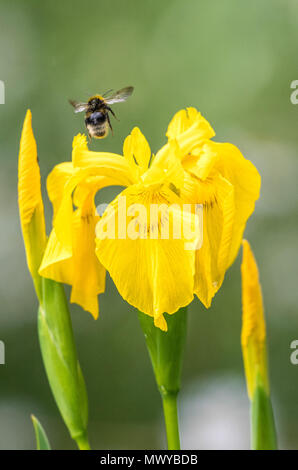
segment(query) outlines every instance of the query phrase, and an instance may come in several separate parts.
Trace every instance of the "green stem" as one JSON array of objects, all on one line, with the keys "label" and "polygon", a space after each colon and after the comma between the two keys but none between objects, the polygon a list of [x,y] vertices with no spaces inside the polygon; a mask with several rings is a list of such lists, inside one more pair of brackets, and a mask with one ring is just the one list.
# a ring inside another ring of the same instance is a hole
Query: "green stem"
[{"label": "green stem", "polygon": [[156,382],[162,398],[168,445],[168,450],[180,450],[177,404],[177,396],[180,388],[180,384],[187,325],[187,307],[181,309],[173,315],[167,315],[166,319],[168,327],[168,332],[162,331],[154,325],[152,318],[140,312],[139,317],[140,322],[145,338],[152,364]]},{"label": "green stem", "polygon": [[168,450],[180,450],[179,425],[178,421],[177,400],[177,393],[169,394],[166,393],[164,394],[161,393],[162,398],[167,437],[168,446]]},{"label": "green stem", "polygon": [[38,316],[38,328],[39,338],[42,356],[46,372],[51,389],[59,410],[72,438],[75,439],[82,448],[89,447],[87,439],[88,403],[86,388],[81,369],[78,360],[69,309],[62,284],[44,278],[42,286],[43,296],[43,302],[39,309]]},{"label": "green stem", "polygon": [[258,385],[254,393],[251,409],[251,446],[253,450],[277,450],[277,440],[274,419],[271,401],[265,390],[262,386]]},{"label": "green stem", "polygon": [[75,440],[78,446],[79,450],[91,450],[90,444],[89,443],[88,438],[86,434],[83,434],[75,438]]}]

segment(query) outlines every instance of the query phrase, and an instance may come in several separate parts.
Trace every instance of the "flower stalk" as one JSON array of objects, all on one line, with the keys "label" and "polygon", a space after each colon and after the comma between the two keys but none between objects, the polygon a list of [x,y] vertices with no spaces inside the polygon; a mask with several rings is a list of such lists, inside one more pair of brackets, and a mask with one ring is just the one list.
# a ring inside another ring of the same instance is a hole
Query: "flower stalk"
[{"label": "flower stalk", "polygon": [[254,450],[277,450],[277,440],[276,433],[273,410],[270,396],[267,394],[260,378],[257,379],[257,384],[251,403],[251,448]]},{"label": "flower stalk", "polygon": [[257,264],[248,241],[243,240],[243,258],[241,267],[242,281],[242,325],[241,340],[248,395],[251,402],[251,446],[253,450],[275,450],[277,447],[277,442],[273,412],[270,396],[268,371],[267,370],[266,328],[263,305],[261,285],[259,281],[259,274]]},{"label": "flower stalk", "polygon": [[179,422],[178,421],[177,398],[178,393],[162,393],[161,391],[161,395],[163,404],[163,408],[165,423],[167,438],[168,446],[168,450],[180,450]]},{"label": "flower stalk", "polygon": [[76,442],[79,448],[89,446],[87,439],[88,403],[86,388],[77,356],[72,327],[69,311],[64,291],[63,285],[54,281],[47,279],[43,279],[43,301],[39,308],[38,315],[38,329],[40,345],[44,364],[51,389],[60,412],[67,427],[72,437]]},{"label": "flower stalk", "polygon": [[180,388],[184,349],[185,345],[187,324],[187,308],[185,307],[167,318],[168,331],[166,332],[154,326],[152,319],[148,316],[140,312],[139,315],[139,320],[144,334],[156,381],[162,399],[168,444],[168,450],[180,450],[179,428],[177,408],[177,398]]}]

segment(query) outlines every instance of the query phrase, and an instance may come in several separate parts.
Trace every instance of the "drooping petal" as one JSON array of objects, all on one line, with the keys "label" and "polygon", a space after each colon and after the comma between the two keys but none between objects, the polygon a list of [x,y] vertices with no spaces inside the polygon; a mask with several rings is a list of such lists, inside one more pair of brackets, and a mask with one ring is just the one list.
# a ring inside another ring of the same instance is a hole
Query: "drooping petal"
[{"label": "drooping petal", "polygon": [[[72,248],[72,225],[71,223],[73,215],[73,193],[78,186],[90,178],[99,176],[107,181],[106,186],[111,184],[127,186],[132,183],[130,168],[125,158],[115,154],[88,151],[86,137],[80,134],[75,137],[73,142],[72,165],[63,164],[54,169],[48,178],[48,186],[53,203],[55,202],[54,211],[55,218],[54,223],[56,234],[64,248],[71,252]],[[72,167],[74,171],[70,175]]]},{"label": "drooping petal", "polygon": [[105,269],[99,261],[95,253],[95,227],[100,217],[95,216],[95,206],[93,202],[93,193],[85,202],[84,206],[75,211],[73,224],[74,228],[73,262],[75,267],[72,284],[71,301],[80,305],[86,310],[90,312],[96,319],[98,315],[98,294],[103,293],[105,289]]},{"label": "drooping petal", "polygon": [[[72,285],[71,301],[79,304],[96,318],[98,314],[98,295],[105,290],[105,271],[95,254],[95,227],[99,218],[96,214],[94,202],[94,196],[98,190],[110,185],[123,184],[123,175],[129,177],[128,168],[124,158],[117,155],[105,154],[103,158],[95,152],[89,152],[87,148],[86,139],[80,135],[75,137],[73,145],[73,160],[77,164],[65,163],[57,166],[48,177],[48,189],[50,198],[54,206],[54,225],[40,270],[42,276]],[[120,166],[119,175],[117,171],[117,161]],[[116,170],[113,165],[116,157]],[[125,184],[130,180],[126,179]]]},{"label": "drooping petal", "polygon": [[43,260],[39,271],[42,276],[64,283],[72,285],[71,302],[77,303],[92,314],[96,319],[98,315],[98,294],[104,292],[105,286],[105,270],[99,261],[95,254],[95,228],[99,218],[96,212],[94,201],[94,196],[97,191],[110,184],[110,179],[105,177],[97,176],[84,179],[76,186],[73,201],[77,208],[76,210],[71,209],[67,219],[64,220],[64,225],[68,224],[68,228],[71,239],[69,245],[64,245],[60,238],[56,235],[56,220],[52,231],[49,240]]},{"label": "drooping petal", "polygon": [[[212,184],[209,182],[210,187],[205,188],[207,183],[198,183],[197,202],[203,203],[203,242],[201,248],[197,251],[196,256],[195,293],[207,308],[210,306],[212,298],[221,286],[225,275],[231,240],[231,235],[233,228],[235,213],[234,189],[232,184],[219,175]],[[208,193],[208,199],[204,200]]]},{"label": "drooping petal", "polygon": [[[54,224],[56,234],[64,248],[71,252],[73,240],[72,231],[72,222],[74,210],[75,197],[78,198],[79,192],[89,179],[97,181],[96,185],[98,190],[113,183],[115,179],[101,176],[98,176],[98,172],[95,168],[75,169],[72,175],[69,177],[64,178],[64,185],[62,191],[59,190],[62,180],[60,170],[55,168],[54,169],[48,178],[53,188],[57,185],[56,191],[53,189],[51,194],[53,203],[55,202],[54,211],[54,215],[53,226]],[[85,197],[90,191],[89,187],[85,193]],[[93,182],[91,186],[93,188],[94,184]]]},{"label": "drooping petal", "polygon": [[229,255],[227,261],[227,269],[234,261],[240,247],[247,220],[253,212],[255,207],[255,201],[259,198],[261,182],[260,174],[256,168],[249,160],[245,159],[239,149],[234,145],[227,143],[218,143],[210,142],[209,145],[212,146],[212,150],[218,154],[219,158],[216,160],[215,167],[220,173],[225,178],[234,185],[235,203],[235,222],[233,226],[232,237]]},{"label": "drooping petal", "polygon": [[65,249],[59,240],[57,236],[54,227],[50,234],[46,248],[39,270],[39,274],[43,277],[51,279],[61,283],[72,284],[74,268],[73,264],[72,255],[72,251]]},{"label": "drooping petal", "polygon": [[[124,184],[121,178],[118,179],[117,176],[100,176],[103,172],[98,168],[91,167],[91,168],[85,167],[87,168],[76,170],[74,173],[65,183],[63,191],[63,196],[55,217],[54,224],[57,236],[65,248],[71,249],[72,243],[72,236],[71,221],[73,213],[73,194],[76,188],[91,178],[92,179],[99,177],[103,183],[102,183],[101,187],[112,185],[122,185]],[[54,174],[53,176],[53,182],[54,180]]]},{"label": "drooping petal", "polygon": [[98,294],[104,292],[105,286],[105,270],[95,255],[95,228],[99,218],[95,212],[95,206],[93,200],[94,195],[93,191],[89,191],[86,195],[81,207],[75,210],[72,216],[72,220],[67,222],[71,224],[72,240],[72,245],[70,249],[64,246],[56,235],[55,228],[52,230],[46,250],[39,272],[44,277],[72,285],[71,302],[77,303],[92,314],[96,319],[98,315]]},{"label": "drooping petal", "polygon": [[184,185],[181,191],[181,196],[193,202],[203,203],[204,213],[203,219],[204,229],[203,247],[198,251],[196,258],[196,271],[195,292],[204,304],[209,307],[213,296],[221,286],[226,271],[234,260],[239,250],[243,233],[248,218],[254,210],[255,202],[259,195],[260,183],[260,177],[256,169],[249,161],[245,159],[237,148],[230,144],[219,144],[208,140],[201,147],[196,149],[195,155],[187,155],[181,160],[186,173],[184,177]]},{"label": "drooping petal", "polygon": [[[110,204],[97,227],[96,252],[99,259],[109,272],[121,296],[132,305],[154,318],[155,325],[164,330],[168,327],[162,313],[174,313],[181,307],[190,303],[193,297],[194,269],[194,251],[186,247],[185,243],[196,242],[197,233],[186,239],[183,235],[175,240],[172,230],[174,226],[181,226],[183,218],[180,211],[176,207],[169,211],[166,216],[160,216],[156,218],[148,216],[153,205],[155,210],[162,204],[167,208],[178,200],[171,191],[163,190],[159,192],[145,190],[141,185],[128,188]],[[169,238],[161,238],[167,223],[169,223]],[[125,208],[119,201],[120,197],[125,199]],[[126,226],[124,231],[122,226],[124,222]]]}]

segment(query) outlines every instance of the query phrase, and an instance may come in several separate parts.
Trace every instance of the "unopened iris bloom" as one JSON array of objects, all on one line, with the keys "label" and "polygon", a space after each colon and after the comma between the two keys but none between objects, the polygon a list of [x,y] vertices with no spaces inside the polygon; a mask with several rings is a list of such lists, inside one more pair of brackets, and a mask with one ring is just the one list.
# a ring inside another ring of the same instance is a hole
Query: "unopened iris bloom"
[{"label": "unopened iris bloom", "polygon": [[257,386],[260,385],[265,389],[269,396],[269,385],[267,369],[266,334],[266,329],[262,293],[261,285],[259,279],[259,274],[258,267],[248,240],[243,240],[243,258],[241,267],[242,287],[242,323],[241,342],[249,397],[252,401]]},{"label": "unopened iris bloom", "polygon": [[18,175],[18,193],[20,217],[22,230],[26,253],[28,267],[34,283],[39,300],[41,301],[42,295],[41,280],[38,274],[38,271],[46,245],[46,234],[43,203],[41,193],[40,172],[37,155],[37,147],[32,128],[32,118],[31,111],[28,109],[24,122],[20,144]]}]

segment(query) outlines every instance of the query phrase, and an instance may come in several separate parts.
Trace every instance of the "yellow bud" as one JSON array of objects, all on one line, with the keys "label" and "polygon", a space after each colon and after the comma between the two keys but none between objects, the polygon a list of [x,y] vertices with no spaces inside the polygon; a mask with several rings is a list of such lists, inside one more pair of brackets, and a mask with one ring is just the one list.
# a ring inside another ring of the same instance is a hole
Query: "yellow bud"
[{"label": "yellow bud", "polygon": [[266,328],[264,314],[261,285],[259,281],[259,274],[257,265],[252,251],[248,241],[243,240],[243,258],[241,267],[242,283],[242,325],[241,340],[244,364],[249,398],[252,399],[257,384],[262,385],[269,395],[269,388],[267,370],[266,335]]},{"label": "yellow bud", "polygon": [[18,195],[20,218],[26,253],[28,267],[33,279],[39,300],[41,301],[41,280],[38,271],[46,245],[46,235],[44,214],[44,210],[41,192],[40,173],[37,156],[37,151],[35,139],[33,134],[31,122],[32,118],[30,110],[28,110],[24,122],[20,143],[18,173]]}]

